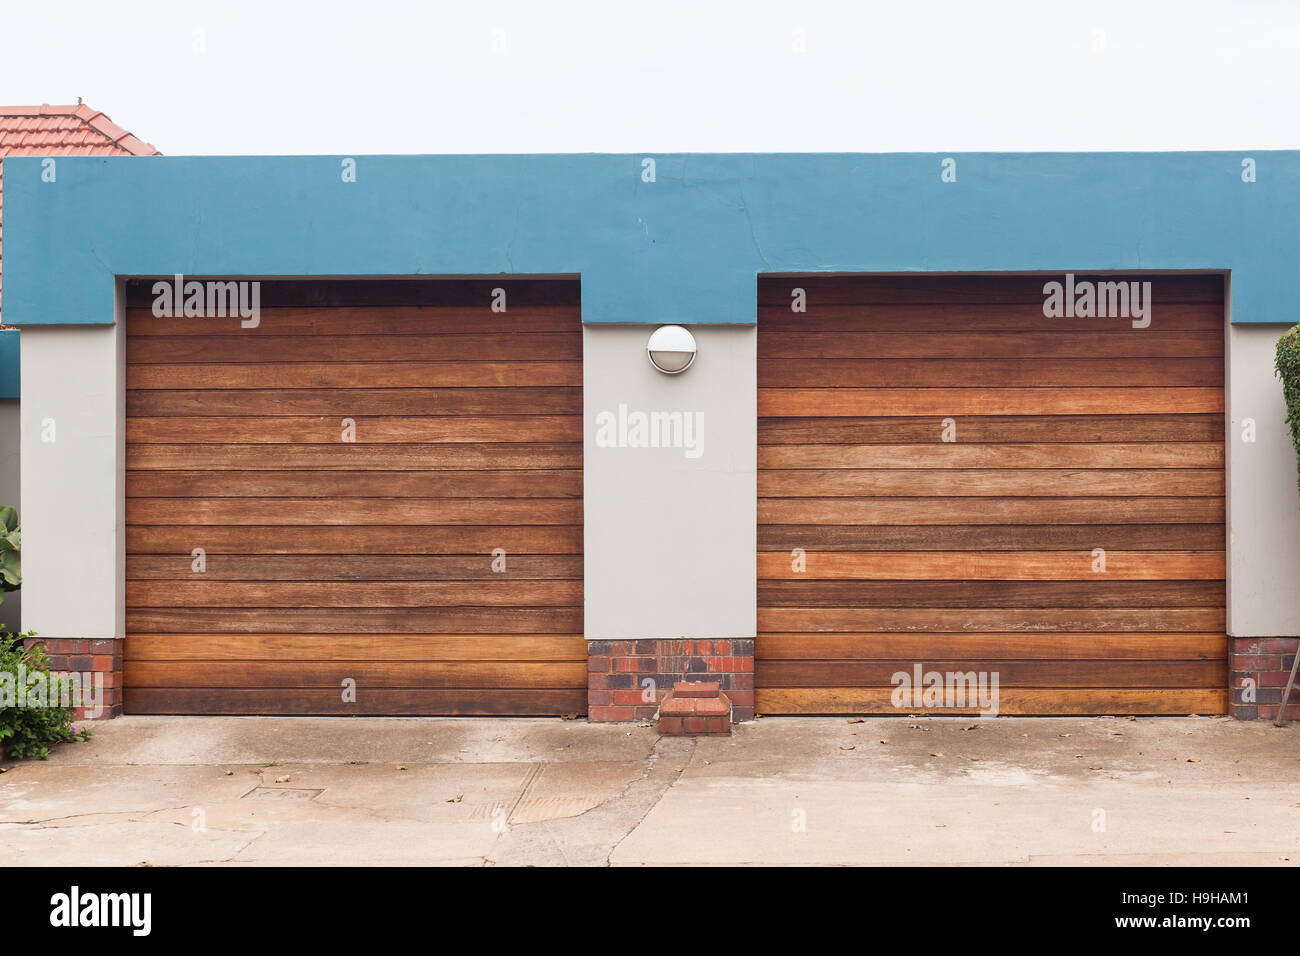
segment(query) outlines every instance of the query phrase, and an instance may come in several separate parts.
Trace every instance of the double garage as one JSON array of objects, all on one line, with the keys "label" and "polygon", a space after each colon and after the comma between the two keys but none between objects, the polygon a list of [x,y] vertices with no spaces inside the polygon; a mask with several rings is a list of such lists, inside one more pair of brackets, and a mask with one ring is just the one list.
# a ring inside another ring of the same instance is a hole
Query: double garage
[{"label": "double garage", "polygon": [[[758,714],[899,713],[891,697],[899,672],[996,673],[1002,714],[1206,714],[1226,712],[1224,390],[1225,289],[1223,275],[1126,276],[1149,284],[1150,326],[1136,329],[1128,317],[1045,317],[1043,285],[1057,276],[764,276],[757,281],[757,633],[754,637],[754,702]],[[563,715],[587,713],[588,662],[584,625],[583,390],[583,330],[579,279],[263,281],[257,328],[229,319],[155,317],[149,280],[128,282],[126,309],[126,619],[124,699],[126,713]],[[712,374],[703,360],[685,375]]]}]

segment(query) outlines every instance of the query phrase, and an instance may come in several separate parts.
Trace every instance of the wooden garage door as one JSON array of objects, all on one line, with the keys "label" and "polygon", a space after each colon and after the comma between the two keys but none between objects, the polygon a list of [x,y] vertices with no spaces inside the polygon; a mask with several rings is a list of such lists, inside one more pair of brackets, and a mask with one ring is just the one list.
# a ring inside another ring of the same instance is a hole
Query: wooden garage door
[{"label": "wooden garage door", "polygon": [[[1209,714],[1226,710],[1224,475],[1224,307],[1222,277],[1140,276],[1152,284],[1152,323],[1138,330],[1125,318],[1044,318],[1043,284],[1054,277],[914,277],[763,278],[759,285],[759,525],[756,707],[759,713],[898,713],[889,700],[896,672],[997,672],[1003,714]],[[792,289],[805,290],[807,313],[792,312]],[[956,428],[944,442],[944,419]]]},{"label": "wooden garage door", "polygon": [[[129,284],[127,320],[126,586],[125,709],[135,713],[315,714],[559,714],[586,711],[586,652],[582,624],[581,336],[578,283],[574,280],[263,282],[260,326],[241,330],[238,318],[155,318],[150,281]],[[497,287],[505,290],[505,312],[491,310]],[[206,570],[194,570],[194,549],[204,549]],[[355,681],[355,704],[342,698],[348,680]]]}]

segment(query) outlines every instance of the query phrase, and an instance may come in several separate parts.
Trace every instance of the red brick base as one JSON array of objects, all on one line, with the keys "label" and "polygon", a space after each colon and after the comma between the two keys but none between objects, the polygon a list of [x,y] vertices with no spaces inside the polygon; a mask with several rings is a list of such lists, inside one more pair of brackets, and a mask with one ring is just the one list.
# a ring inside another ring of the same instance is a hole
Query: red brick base
[{"label": "red brick base", "polygon": [[[101,673],[103,681],[102,711],[99,720],[120,716],[122,712],[122,679],[123,639],[85,639],[37,637],[29,643],[43,645],[50,660],[49,669],[56,672]],[[90,719],[79,706],[73,710],[78,720]]]},{"label": "red brick base", "polygon": [[[1277,718],[1282,696],[1297,649],[1298,639],[1293,637],[1274,638],[1229,638],[1229,658],[1231,677],[1229,708],[1231,716],[1243,720],[1266,719],[1272,720]],[[1292,691],[1287,710],[1287,719],[1300,720],[1300,686]],[[1253,701],[1248,690],[1248,681],[1254,681]]]},{"label": "red brick base", "polygon": [[660,703],[677,681],[705,679],[718,682],[730,701],[734,721],[752,719],[754,712],[754,640],[749,638],[713,640],[651,639],[610,641],[589,641],[588,718],[592,721],[653,720]]}]

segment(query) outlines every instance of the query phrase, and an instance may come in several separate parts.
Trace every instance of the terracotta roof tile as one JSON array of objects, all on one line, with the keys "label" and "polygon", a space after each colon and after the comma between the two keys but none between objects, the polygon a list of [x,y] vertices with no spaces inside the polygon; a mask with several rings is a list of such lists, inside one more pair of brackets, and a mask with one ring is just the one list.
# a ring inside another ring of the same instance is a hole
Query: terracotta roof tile
[{"label": "terracotta roof tile", "polygon": [[108,116],[85,105],[63,106],[44,104],[40,106],[0,106],[0,244],[2,239],[3,161],[5,156],[18,155],[61,156],[124,155],[147,156],[162,154],[151,144],[144,142],[112,122]]}]

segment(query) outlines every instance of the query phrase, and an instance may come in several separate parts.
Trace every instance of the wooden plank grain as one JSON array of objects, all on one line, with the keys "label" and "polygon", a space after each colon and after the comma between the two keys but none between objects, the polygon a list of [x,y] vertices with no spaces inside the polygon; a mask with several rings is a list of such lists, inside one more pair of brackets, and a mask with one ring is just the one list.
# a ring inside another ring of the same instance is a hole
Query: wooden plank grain
[{"label": "wooden plank grain", "polygon": [[128,580],[126,584],[126,608],[131,609],[162,608],[369,608],[498,607],[511,608],[552,607],[565,608],[583,603],[583,585],[581,581],[542,580],[394,581],[337,582],[333,581],[184,581]]},{"label": "wooden plank grain", "polygon": [[758,607],[758,632],[884,631],[921,632],[1032,631],[1090,632],[1157,631],[1194,632],[1225,630],[1226,614],[1222,608],[1163,608],[1146,606],[1131,608],[877,608],[869,609],[774,607]]},{"label": "wooden plank grain", "polygon": [[539,716],[581,715],[586,712],[586,688],[474,688],[470,689],[376,688],[358,696],[355,702],[343,702],[338,688],[138,688],[127,685],[124,691],[124,711],[129,714],[185,714],[319,716]]},{"label": "wooden plank grain", "polygon": [[[1095,333],[1133,334],[1132,324],[1121,319],[1111,320],[1052,318],[1043,316],[1041,296],[1038,301],[964,301],[952,303],[845,303],[814,296],[804,312],[792,313],[789,299],[770,303],[760,300],[756,317],[760,336],[770,332],[855,332],[859,331],[962,334],[973,332],[1016,332],[1083,331]],[[1222,296],[1213,301],[1161,303],[1157,322],[1154,314],[1151,328],[1163,331],[1222,331],[1226,321]]]},{"label": "wooden plank grain", "polygon": [[[428,555],[321,554],[309,555],[206,553],[202,578],[212,581],[323,581],[348,582],[397,581],[463,581],[546,580],[582,581],[583,557],[575,554],[493,554],[486,550],[478,554]],[[193,581],[196,576],[193,557],[188,551],[172,554],[128,554],[126,580]]]},{"label": "wooden plank grain", "polygon": [[775,607],[838,608],[942,607],[947,608],[1035,608],[1068,607],[1121,608],[1138,606],[1223,608],[1227,604],[1223,579],[1175,581],[1130,581],[958,580],[907,580],[760,580],[757,587],[759,606]]},{"label": "wooden plank grain", "polygon": [[935,441],[929,444],[901,445],[768,445],[758,447],[759,469],[878,469],[889,468],[922,469],[936,468],[989,469],[1157,469],[1161,468],[1222,469],[1225,460],[1223,443],[1168,442],[1128,443],[985,444]]},{"label": "wooden plank grain", "polygon": [[482,443],[487,442],[553,443],[582,442],[582,419],[581,415],[417,416],[347,416],[183,417],[128,417],[125,436],[130,443],[185,444],[229,443],[240,444],[326,444],[333,442],[348,444]]},{"label": "wooden plank grain", "polygon": [[935,525],[997,523],[1025,525],[1098,523],[1108,525],[1170,523],[1174,524],[1220,522],[1224,513],[1224,499],[1212,497],[1181,498],[1175,497],[1108,498],[1076,497],[955,498],[933,497],[907,498],[895,497],[760,499],[758,503],[759,524],[838,525]]},{"label": "wooden plank grain", "polygon": [[342,471],[346,470],[407,471],[533,469],[581,468],[582,443],[529,442],[525,443],[412,443],[398,444],[334,442],[326,444],[242,444],[223,442],[195,444],[172,443],[168,444],[128,443],[126,453],[127,470],[305,470]]},{"label": "wooden plank grain", "polygon": [[1156,551],[1108,551],[1101,555],[1091,551],[950,552],[815,552],[807,552],[795,563],[786,552],[759,552],[757,565],[759,579],[812,580],[848,579],[853,580],[1087,580],[1096,582],[1120,580],[1150,580],[1154,581],[1223,579],[1225,572],[1225,551],[1194,552]]},{"label": "wooden plank grain", "polygon": [[334,633],[155,633],[131,632],[126,636],[124,654],[126,661],[258,661],[287,662],[331,660],[426,661],[562,661],[587,662],[587,644],[582,634],[504,634]]},{"label": "wooden plank grain", "polygon": [[760,470],[757,481],[759,498],[804,497],[849,497],[890,495],[978,497],[1060,497],[1072,495],[1132,497],[1167,496],[1225,496],[1225,481],[1222,469],[1011,469],[772,469]]},{"label": "wooden plank grain", "polygon": [[786,688],[869,687],[890,686],[896,674],[913,675],[915,663],[920,663],[924,672],[997,675],[999,690],[1017,687],[1088,688],[1221,688],[1227,683],[1227,661],[1144,661],[1140,667],[1128,661],[1071,660],[1065,661],[1037,660],[1029,661],[940,658],[923,660],[768,661],[756,674],[755,688]]},{"label": "wooden plank grain", "polygon": [[[134,364],[240,363],[255,364],[290,362],[342,362],[461,361],[582,360],[581,331],[559,333],[543,332],[484,334],[321,337],[265,334],[259,328],[225,334],[127,336],[127,362]],[[1198,333],[1169,333],[1173,335],[1194,335]]]},{"label": "wooden plank grain", "polygon": [[581,361],[494,360],[464,361],[400,361],[375,362],[341,361],[331,363],[292,361],[271,364],[216,362],[177,364],[128,364],[126,380],[129,390],[164,389],[168,390],[303,389],[566,387],[582,386],[582,365]]},{"label": "wooden plank grain", "polygon": [[[1126,334],[1090,331],[1084,324],[1079,331],[1021,332],[975,332],[958,335],[918,335],[906,332],[761,332],[758,339],[759,362],[769,359],[993,359],[1006,358],[1029,359],[1169,358],[1222,357],[1224,348],[1223,332],[1133,330]],[[537,354],[537,358],[564,357]]]},{"label": "wooden plank grain", "polygon": [[323,661],[125,661],[123,680],[132,688],[339,688],[347,678],[354,681],[360,696],[380,688],[416,688],[439,689],[472,688],[586,688],[587,674],[585,661],[557,662],[515,662],[483,661],[447,662],[336,659]]},{"label": "wooden plank grain", "polygon": [[582,555],[583,548],[583,524],[564,525],[338,525],[334,526],[212,525],[142,525],[129,522],[126,529],[127,555],[167,555],[190,562],[193,548],[202,547],[210,557],[217,554],[312,555],[358,554],[363,555],[443,555],[488,554],[500,547],[508,556],[530,554]]},{"label": "wooden plank grain", "polygon": [[350,608],[345,615],[336,608],[169,608],[127,609],[126,626],[128,632],[151,633],[300,633],[459,634],[470,633],[499,634],[571,634],[583,630],[583,607],[455,607],[429,608]]},{"label": "wooden plank grain", "polygon": [[1029,362],[1019,359],[951,359],[936,361],[929,359],[769,359],[759,365],[758,384],[760,388],[925,387],[929,388],[994,387],[1222,387],[1225,374],[1223,358],[1217,356],[1205,358],[1175,358],[1037,359]]},{"label": "wooden plank grain", "polygon": [[[1226,713],[1228,698],[1226,688],[1012,688],[999,693],[998,713],[1002,715],[1045,716],[1089,714],[1110,715],[1212,715]],[[761,714],[905,714],[926,712],[925,708],[895,706],[891,698],[895,688],[886,686],[875,688],[834,687],[804,688],[767,688],[755,691],[755,710]],[[940,714],[974,714],[978,708],[942,708],[931,711]]]},{"label": "wooden plank grain", "polygon": [[213,417],[255,416],[267,418],[302,416],[339,416],[582,415],[582,392],[576,388],[505,387],[395,388],[131,389],[127,391],[127,415],[133,417]]},{"label": "wooden plank grain", "polygon": [[829,551],[997,551],[1093,549],[1178,550],[1224,550],[1227,534],[1220,514],[1218,523],[1182,524],[1122,524],[1028,525],[1018,524],[906,525],[832,525],[762,524],[758,527],[758,547],[760,551],[824,550]]},{"label": "wooden plank grain", "polygon": [[127,471],[126,476],[127,498],[173,497],[178,498],[205,497],[255,498],[286,497],[501,498],[582,498],[583,474],[577,468],[536,470],[391,472],[381,471]]},{"label": "wooden plank grain", "polygon": [[[955,437],[962,444],[1089,443],[1121,444],[1189,442],[1223,442],[1226,424],[1223,414],[1207,413],[1194,415],[1174,414],[964,416],[956,422]],[[758,430],[759,446],[809,444],[911,444],[940,442],[948,428],[943,419],[950,416],[938,412],[925,416],[759,417]]]},{"label": "wooden plank grain", "polygon": [[936,414],[945,417],[961,415],[1093,415],[1219,413],[1224,411],[1223,388],[1119,388],[1076,387],[1043,389],[1021,388],[759,388],[758,393],[758,415],[775,417],[820,416],[871,416]]},{"label": "wooden plank grain", "polygon": [[[337,306],[286,306],[260,309],[257,330],[260,334],[322,336],[428,334],[473,334],[523,332],[560,332],[580,329],[579,309],[565,304],[538,304],[514,307],[505,312],[493,312],[489,306],[490,296],[480,305]],[[151,308],[132,308],[126,310],[126,324],[129,336],[239,334],[243,332],[240,317],[172,316],[154,316]]]},{"label": "wooden plank grain", "polygon": [[430,499],[332,497],[326,498],[128,498],[126,504],[127,522],[144,525],[262,525],[273,526],[338,525],[342,526],[490,524],[496,522],[512,525],[570,525],[582,523],[583,507],[579,499],[454,498]]},{"label": "wooden plank grain", "polygon": [[923,661],[943,656],[960,661],[980,659],[1030,660],[1112,660],[1139,661],[1164,660],[1227,660],[1227,637],[1221,633],[1052,633],[993,632],[979,633],[884,633],[770,633],[759,635],[755,643],[755,660],[900,660]]}]

